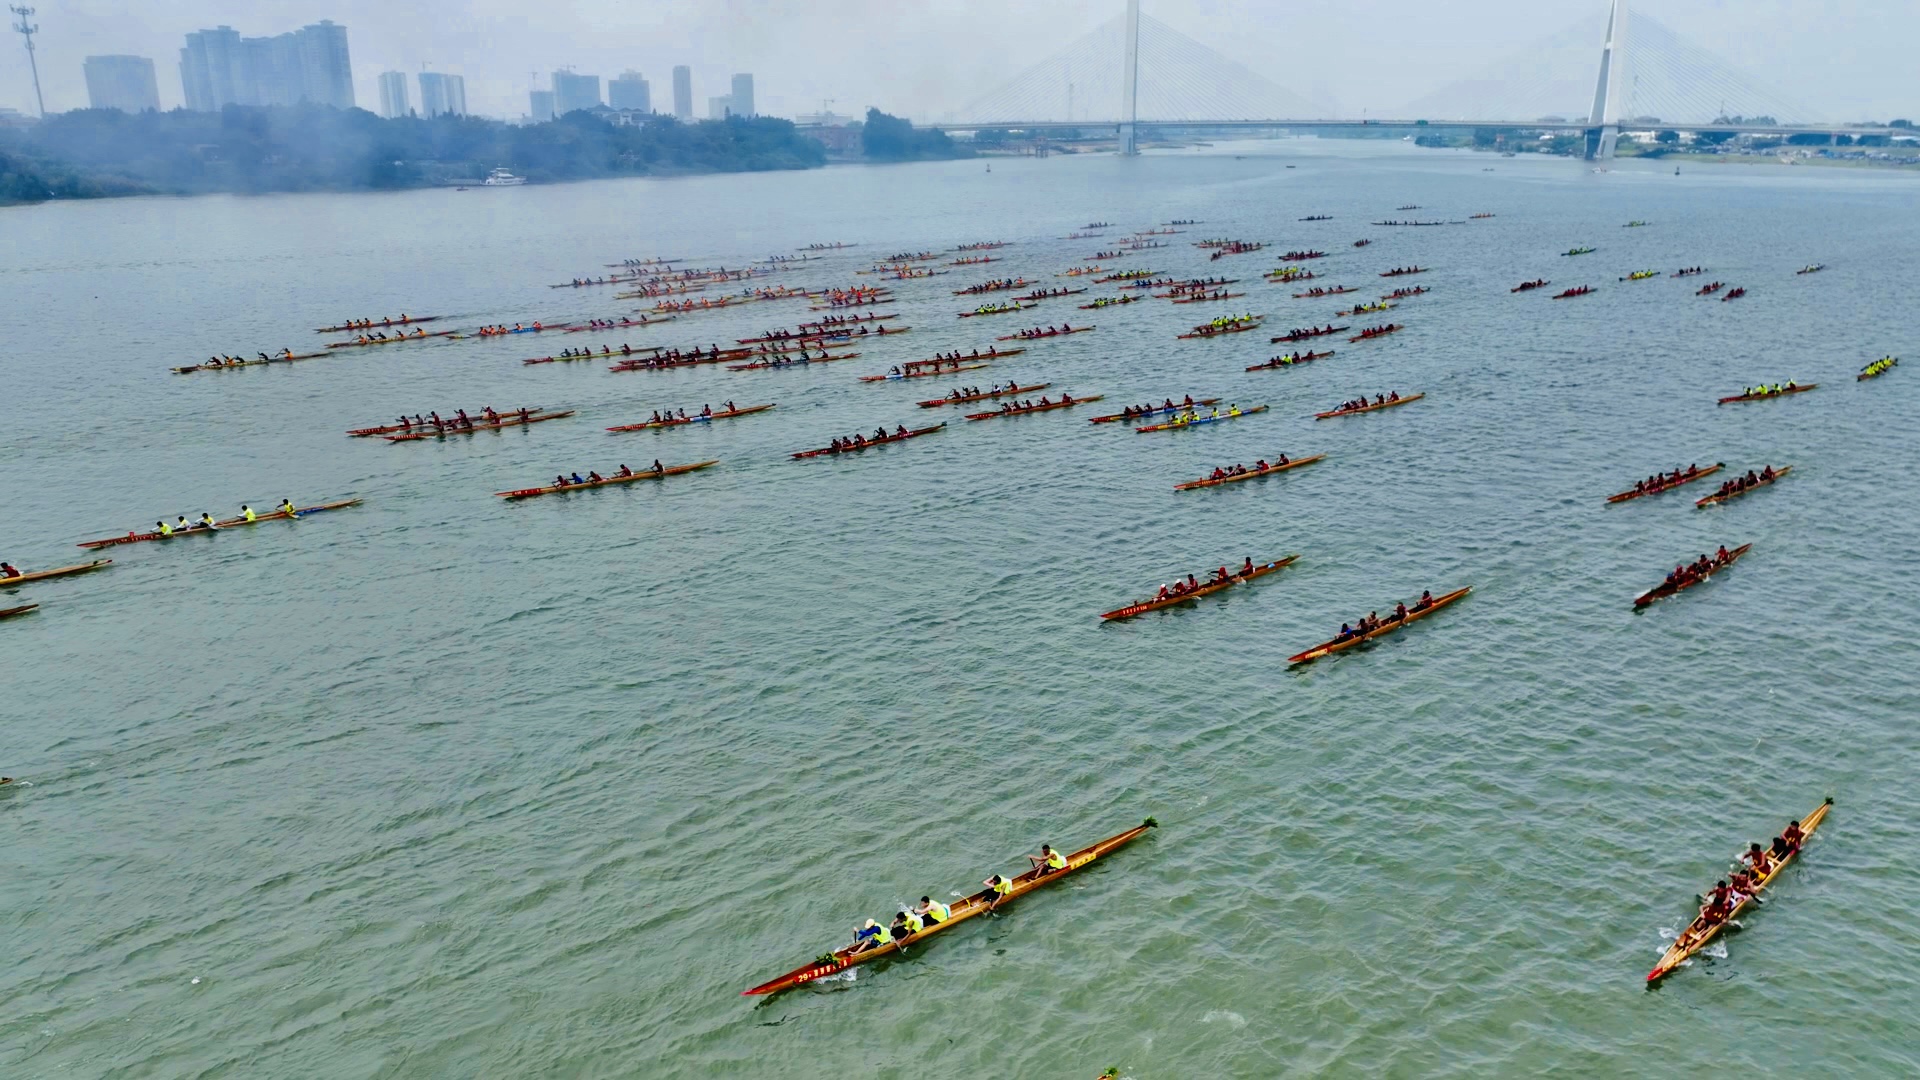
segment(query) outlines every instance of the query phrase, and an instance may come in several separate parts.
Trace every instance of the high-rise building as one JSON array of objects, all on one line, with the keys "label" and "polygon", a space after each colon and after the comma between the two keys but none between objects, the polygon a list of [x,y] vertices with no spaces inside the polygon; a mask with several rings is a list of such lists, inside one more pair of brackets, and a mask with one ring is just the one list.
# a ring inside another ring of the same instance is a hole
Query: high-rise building
[{"label": "high-rise building", "polygon": [[753,77],[750,73],[736,73],[731,78],[731,108],[734,115],[745,116],[756,116]]},{"label": "high-rise building", "polygon": [[600,78],[596,76],[580,75],[566,71],[556,71],[551,75],[554,111],[557,117],[578,110],[590,110],[601,105]]},{"label": "high-rise building", "polygon": [[690,67],[682,65],[672,68],[673,108],[673,116],[682,121],[690,121],[694,117]]},{"label": "high-rise building", "polygon": [[552,90],[532,90],[529,95],[530,105],[530,120],[535,123],[543,123],[555,119],[555,98]]},{"label": "high-rise building", "polygon": [[607,84],[607,103],[611,109],[651,112],[650,85],[640,72],[629,69]]},{"label": "high-rise building", "polygon": [[408,88],[405,73],[390,70],[379,75],[378,80],[381,115],[388,118],[402,118],[408,116],[411,110],[408,98]]},{"label": "high-rise building", "polygon": [[186,108],[197,111],[216,111],[239,100],[235,90],[234,76],[240,65],[240,35],[230,27],[224,26],[187,34],[181,52],[180,67]]},{"label": "high-rise building", "polygon": [[464,80],[462,75],[428,72],[423,72],[418,76],[420,95],[420,113],[426,117],[444,115],[465,116],[467,112],[464,91]]},{"label": "high-rise building", "polygon": [[304,100],[351,109],[355,104],[346,28],[323,19],[318,24],[306,26],[294,36],[297,40],[304,87]]},{"label": "high-rise building", "polygon": [[83,67],[91,107],[97,109],[117,109],[130,113],[160,109],[153,60],[144,57],[121,55],[85,57]]},{"label": "high-rise building", "polygon": [[708,97],[708,120],[723,120],[733,114],[732,99],[730,95]]},{"label": "high-rise building", "polygon": [[180,72],[187,108],[200,111],[217,111],[228,105],[281,105],[309,102],[350,109],[355,103],[346,28],[325,20],[297,31],[266,38],[243,38],[227,25],[188,34],[180,56]]}]

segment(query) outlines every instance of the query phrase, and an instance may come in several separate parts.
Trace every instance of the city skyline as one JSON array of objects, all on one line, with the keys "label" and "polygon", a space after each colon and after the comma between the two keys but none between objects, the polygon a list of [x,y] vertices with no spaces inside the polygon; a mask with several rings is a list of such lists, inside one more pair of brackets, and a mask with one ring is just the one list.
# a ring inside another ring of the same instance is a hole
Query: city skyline
[{"label": "city skyline", "polygon": [[[818,12],[790,0],[660,0],[644,9],[587,0],[532,18],[498,0],[460,0],[448,8],[398,7],[361,1],[261,0],[243,11],[225,0],[180,0],[162,10],[133,13],[105,0],[72,0],[38,15],[41,74],[50,111],[80,107],[86,100],[81,60],[88,55],[144,55],[166,68],[183,33],[238,20],[260,27],[297,27],[325,17],[354,29],[357,98],[377,102],[377,72],[427,69],[464,74],[472,111],[505,118],[523,114],[534,71],[665,72],[684,64],[693,72],[695,110],[737,71],[751,71],[780,93],[759,95],[757,111],[788,116],[831,109],[856,115],[871,103],[900,115],[933,120],[952,112],[1119,13],[1120,0],[1065,0],[1035,12],[1003,0],[938,0],[906,18],[872,0],[852,0]],[[1236,0],[1147,0],[1147,12],[1260,71],[1283,67],[1279,82],[1352,115],[1381,115],[1605,10],[1602,0],[1565,0],[1546,6],[1514,0],[1470,0],[1465,11],[1402,0],[1355,0],[1339,9],[1265,7]],[[1749,0],[1736,10],[1723,0],[1646,0],[1634,6],[1749,71],[1776,79],[1818,114],[1837,120],[1900,116],[1918,110],[1899,39],[1920,27],[1920,10],[1857,11],[1814,6],[1811,0]],[[0,104],[31,112],[34,97],[17,39],[0,71]],[[163,72],[159,90],[163,109],[181,105],[180,90]],[[654,75],[656,108],[667,112],[669,80]],[[1352,28],[1362,24],[1387,27],[1362,39]],[[1017,37],[1003,34],[1010,21],[1022,27]]]}]

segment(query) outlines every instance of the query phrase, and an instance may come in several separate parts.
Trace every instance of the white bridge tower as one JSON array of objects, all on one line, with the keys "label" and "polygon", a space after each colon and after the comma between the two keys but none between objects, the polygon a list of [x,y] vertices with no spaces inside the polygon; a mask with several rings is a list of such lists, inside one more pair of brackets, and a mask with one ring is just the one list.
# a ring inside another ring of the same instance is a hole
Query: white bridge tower
[{"label": "white bridge tower", "polygon": [[1586,159],[1605,162],[1614,158],[1620,127],[1625,88],[1621,67],[1627,37],[1628,19],[1627,0],[1612,0],[1606,39],[1603,48],[1595,95],[1586,136]]},{"label": "white bridge tower", "polygon": [[1122,123],[1119,135],[1119,152],[1127,156],[1138,155],[1136,134],[1140,13],[1140,0],[1128,0],[1126,18],[1125,56],[1122,77],[1123,82]]}]

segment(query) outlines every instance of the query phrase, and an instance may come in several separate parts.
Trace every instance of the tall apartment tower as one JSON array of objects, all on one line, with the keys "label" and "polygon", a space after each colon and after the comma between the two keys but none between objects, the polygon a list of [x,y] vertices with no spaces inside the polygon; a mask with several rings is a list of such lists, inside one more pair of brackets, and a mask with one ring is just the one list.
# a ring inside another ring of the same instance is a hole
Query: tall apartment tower
[{"label": "tall apartment tower", "polygon": [[418,76],[420,95],[420,114],[429,118],[442,115],[465,116],[467,112],[464,91],[464,80],[462,75],[428,72],[423,72]]},{"label": "tall apartment tower", "polygon": [[83,68],[88,91],[90,107],[98,109],[117,109],[130,113],[160,109],[153,60],[143,57],[121,55],[85,57]]},{"label": "tall apartment tower", "polygon": [[380,115],[391,119],[407,117],[411,111],[408,96],[407,78],[403,72],[390,71],[379,74],[378,81],[380,101]]},{"label": "tall apartment tower", "polygon": [[731,83],[730,106],[734,115],[749,117],[757,115],[755,105],[753,76],[749,73],[737,73],[732,76]]},{"label": "tall apartment tower", "polygon": [[226,105],[241,102],[236,90],[235,75],[240,69],[240,34],[225,25],[187,34],[180,55],[180,69],[186,108],[196,111],[218,111]]},{"label": "tall apartment tower", "polygon": [[554,112],[557,117],[578,110],[590,110],[602,104],[599,76],[581,75],[565,71],[555,71],[551,76]]},{"label": "tall apartment tower", "polygon": [[611,109],[644,112],[651,112],[650,85],[640,72],[629,69],[607,84],[607,104]]},{"label": "tall apartment tower", "polygon": [[180,74],[187,108],[199,111],[217,111],[228,105],[288,105],[304,101],[350,109],[355,103],[346,27],[325,21],[274,37],[244,38],[228,26],[189,33],[180,55]]},{"label": "tall apartment tower", "polygon": [[553,120],[556,116],[554,95],[551,90],[531,90],[529,96],[531,122],[542,123]]},{"label": "tall apartment tower", "polygon": [[682,121],[691,121],[694,117],[690,67],[682,65],[672,68],[673,106],[673,116]]},{"label": "tall apartment tower", "polygon": [[346,28],[326,19],[305,27],[292,36],[296,39],[301,70],[301,87],[304,100],[345,109],[354,107],[355,100]]}]

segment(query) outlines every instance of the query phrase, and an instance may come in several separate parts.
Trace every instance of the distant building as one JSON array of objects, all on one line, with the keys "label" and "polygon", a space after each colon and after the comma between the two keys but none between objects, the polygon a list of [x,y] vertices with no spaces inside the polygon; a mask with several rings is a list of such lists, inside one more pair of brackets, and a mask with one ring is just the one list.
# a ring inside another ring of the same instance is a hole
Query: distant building
[{"label": "distant building", "polygon": [[406,76],[403,72],[390,71],[379,74],[378,83],[380,102],[380,115],[391,119],[405,117],[411,114]]},{"label": "distant building", "polygon": [[420,114],[428,118],[443,115],[463,116],[467,114],[464,92],[464,80],[462,75],[428,72],[423,72],[418,76],[420,95]]},{"label": "distant building", "polygon": [[750,117],[756,115],[753,76],[749,73],[733,74],[731,81],[730,107],[734,115]]},{"label": "distant building", "polygon": [[180,73],[187,109],[216,112],[228,105],[289,105],[305,101],[350,109],[355,103],[346,27],[324,20],[299,30],[266,38],[243,38],[227,25],[188,34],[180,56]]},{"label": "distant building", "polygon": [[672,68],[673,106],[673,115],[681,121],[691,121],[694,117],[690,68],[682,65]]},{"label": "distant building", "polygon": [[607,88],[607,105],[617,111],[650,112],[650,84],[638,71],[628,70],[609,82]]},{"label": "distant building", "polygon": [[298,44],[304,100],[346,108],[353,108],[355,103],[346,28],[325,19],[316,24],[304,27],[294,35],[282,35],[295,38]]},{"label": "distant building", "polygon": [[122,55],[85,57],[83,67],[91,107],[98,109],[117,109],[129,113],[160,109],[154,63],[150,58]]},{"label": "distant building", "polygon": [[549,122],[555,118],[555,99],[553,91],[533,90],[529,94],[530,104],[530,120],[535,123]]},{"label": "distant building", "polygon": [[579,75],[565,71],[555,71],[551,77],[554,113],[558,117],[577,110],[590,110],[602,105],[599,76]]},{"label": "distant building", "polygon": [[795,119],[795,123],[802,126],[837,127],[845,126],[853,122],[855,117],[835,113],[829,110],[818,113],[798,115]]},{"label": "distant building", "polygon": [[707,115],[709,120],[723,120],[732,114],[732,95],[709,97]]}]

